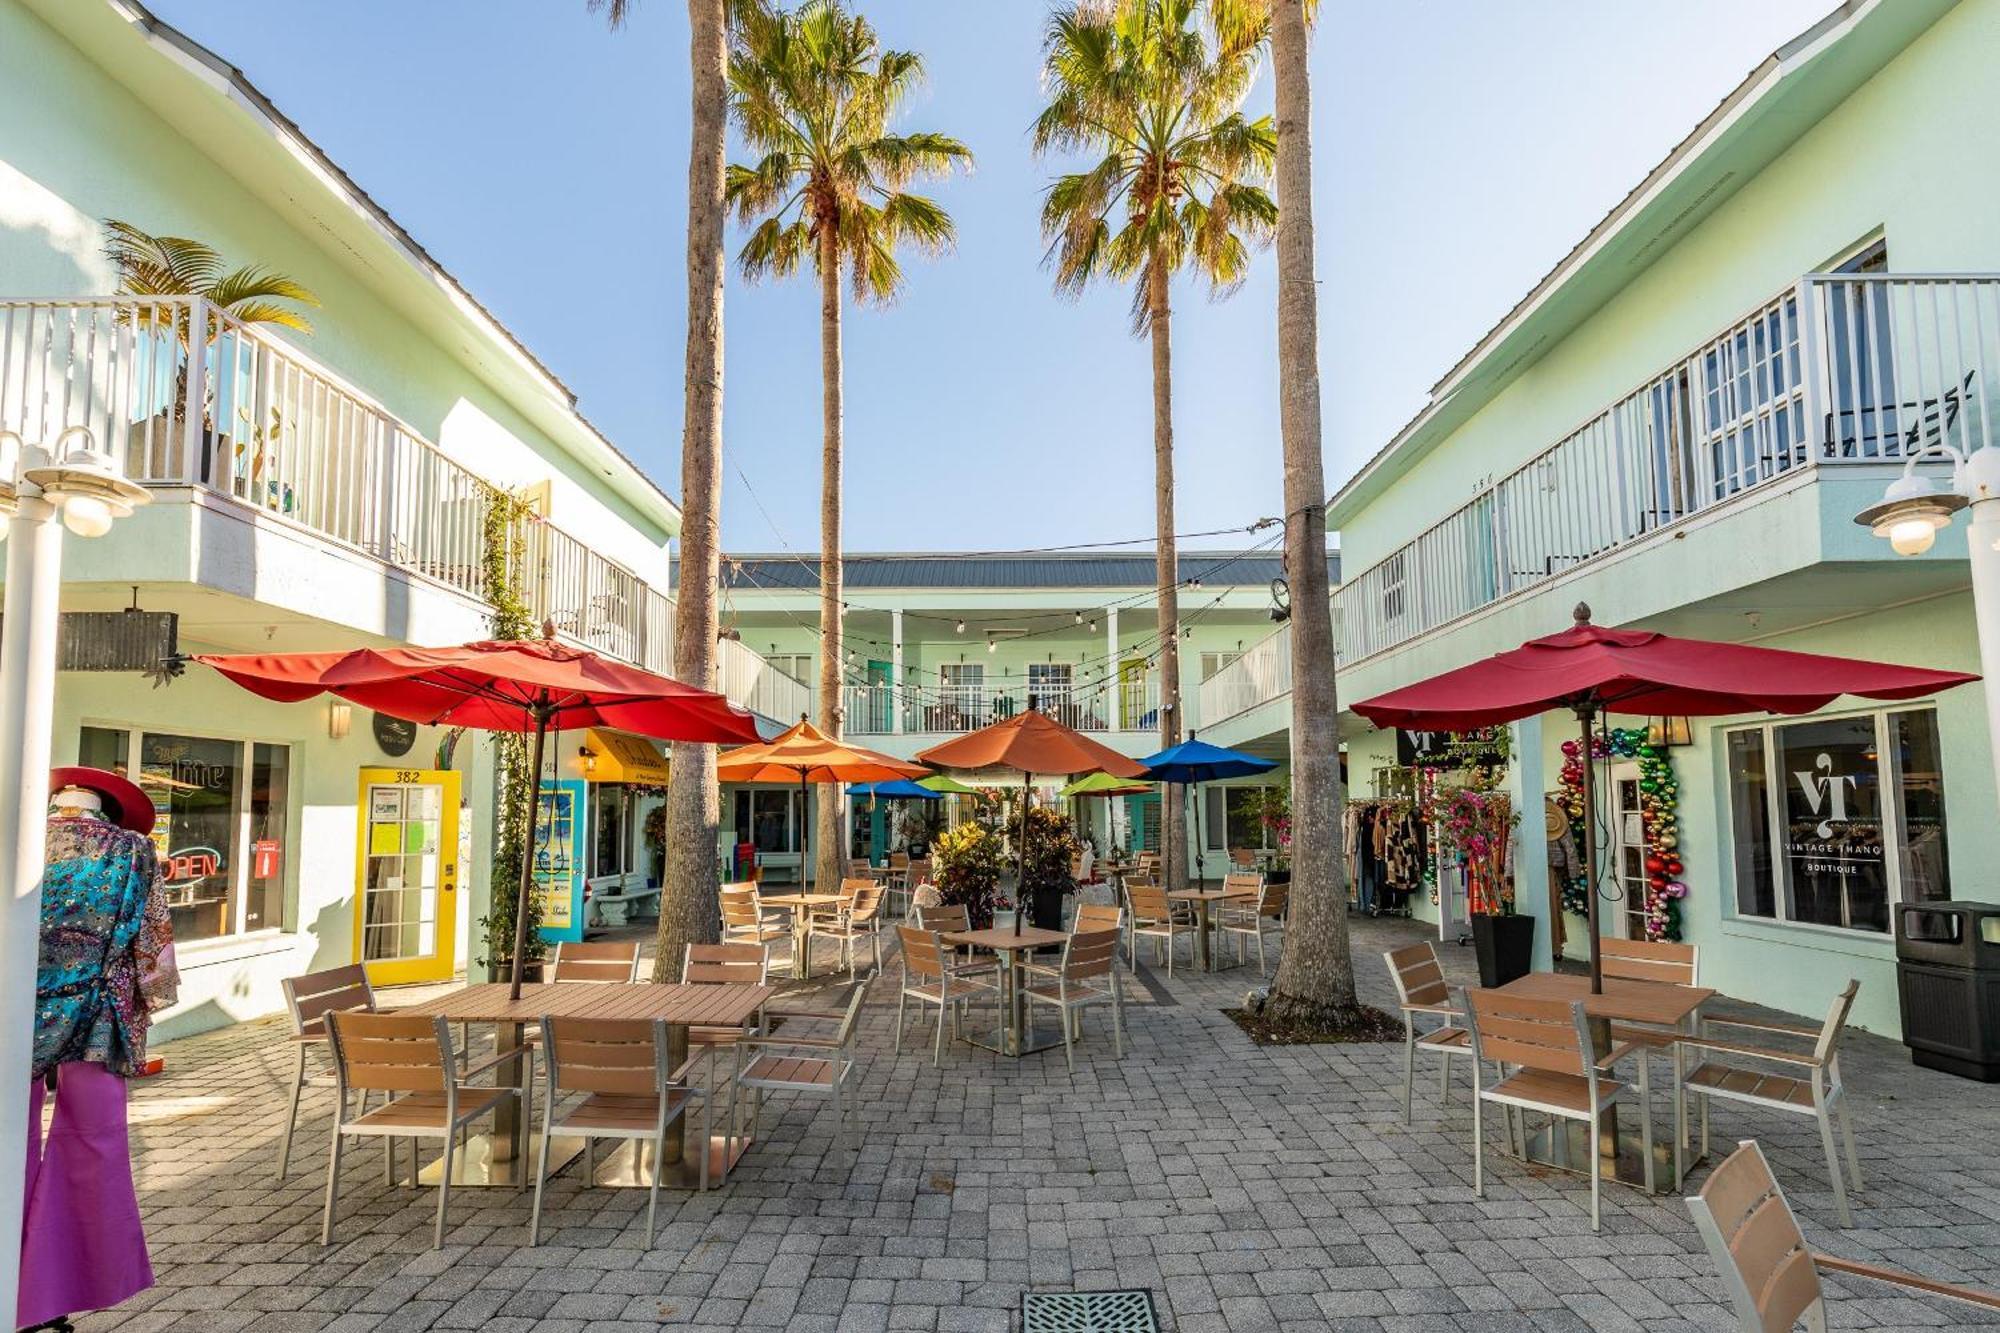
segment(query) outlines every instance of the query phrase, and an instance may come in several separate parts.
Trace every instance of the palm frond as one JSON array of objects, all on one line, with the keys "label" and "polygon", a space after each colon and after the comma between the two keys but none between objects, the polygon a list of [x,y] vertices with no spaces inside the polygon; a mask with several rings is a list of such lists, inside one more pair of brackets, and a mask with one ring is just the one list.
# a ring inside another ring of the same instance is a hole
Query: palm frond
[{"label": "palm frond", "polygon": [[745,242],[738,257],[739,268],[746,278],[754,280],[768,276],[787,277],[798,271],[805,257],[813,251],[810,227],[801,219],[788,224],[778,217],[770,217],[755,228]]},{"label": "palm frond", "polygon": [[125,294],[151,296],[202,295],[223,271],[224,263],[219,253],[205,243],[187,238],[153,235],[129,223],[116,219],[104,220],[107,235],[103,253],[117,271]]}]

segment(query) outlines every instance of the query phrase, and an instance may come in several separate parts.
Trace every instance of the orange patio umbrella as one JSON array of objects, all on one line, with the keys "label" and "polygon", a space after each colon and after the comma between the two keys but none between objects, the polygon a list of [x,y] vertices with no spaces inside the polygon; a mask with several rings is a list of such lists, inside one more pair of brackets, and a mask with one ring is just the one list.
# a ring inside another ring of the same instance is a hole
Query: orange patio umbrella
[{"label": "orange patio umbrella", "polygon": [[[807,783],[867,783],[931,777],[930,768],[831,738],[803,719],[771,741],[747,745],[725,752],[717,759],[718,782],[767,783],[798,781],[801,789],[801,814],[803,819]],[[802,827],[800,880],[804,884],[809,847]]]},{"label": "orange patio umbrella", "polygon": [[[1106,773],[1117,779],[1144,780],[1149,773],[1142,764],[1031,708],[1021,714],[919,752],[917,758],[937,768],[965,776],[986,777],[1021,775],[1023,784],[1022,834],[1017,849],[1020,876],[1025,885],[1025,850],[1027,814],[1035,775],[1068,780],[1089,773]],[[1014,917],[1018,934],[1027,904]]]}]

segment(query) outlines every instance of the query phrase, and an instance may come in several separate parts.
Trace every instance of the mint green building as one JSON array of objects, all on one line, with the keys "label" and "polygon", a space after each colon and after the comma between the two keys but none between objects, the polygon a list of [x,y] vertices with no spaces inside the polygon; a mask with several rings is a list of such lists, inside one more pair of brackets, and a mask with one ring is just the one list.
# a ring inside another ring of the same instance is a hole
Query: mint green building
[{"label": "mint green building", "polygon": [[[1915,451],[1940,443],[1976,449],[2000,435],[2000,136],[2000,4],[1992,0],[1884,0],[1844,5],[1771,56],[1438,383],[1424,409],[1339,489],[1330,504],[1349,576],[1335,597],[1343,701],[1367,698],[1566,627],[1579,601],[1603,624],[1980,672],[1962,522],[1925,555],[1905,559],[1853,521]],[[1688,744],[1667,751],[1678,781],[1683,938],[1700,946],[1701,980],[1731,995],[1818,1018],[1848,977],[1862,981],[1856,1020],[1878,1032],[1899,1031],[1891,921],[1898,903],[1995,897],[1995,778],[1982,695],[1976,685],[1890,708],[1843,700],[1813,717],[1692,719]],[[1550,917],[1544,795],[1555,791],[1573,721],[1552,715],[1516,727],[1508,784],[1524,817],[1515,843],[1520,910]],[[1642,934],[1647,876],[1637,831],[1638,771],[1624,762],[1609,773],[1607,932]],[[1369,793],[1395,766],[1394,739],[1348,713],[1343,718],[1352,793]],[[1283,732],[1282,700],[1272,699],[1215,726],[1211,739],[1267,741]],[[1456,939],[1460,908],[1447,886],[1416,909]],[[1569,954],[1583,952],[1582,920],[1568,918]]]}]

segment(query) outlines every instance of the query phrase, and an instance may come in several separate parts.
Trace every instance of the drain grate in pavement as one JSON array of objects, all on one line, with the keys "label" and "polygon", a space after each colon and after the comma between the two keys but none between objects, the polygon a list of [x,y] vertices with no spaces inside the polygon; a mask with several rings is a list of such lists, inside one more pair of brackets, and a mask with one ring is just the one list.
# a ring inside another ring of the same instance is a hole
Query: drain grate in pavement
[{"label": "drain grate in pavement", "polygon": [[1038,1292],[1023,1294],[1023,1333],[1158,1333],[1159,1327],[1151,1292],[1143,1290],[1080,1292]]}]

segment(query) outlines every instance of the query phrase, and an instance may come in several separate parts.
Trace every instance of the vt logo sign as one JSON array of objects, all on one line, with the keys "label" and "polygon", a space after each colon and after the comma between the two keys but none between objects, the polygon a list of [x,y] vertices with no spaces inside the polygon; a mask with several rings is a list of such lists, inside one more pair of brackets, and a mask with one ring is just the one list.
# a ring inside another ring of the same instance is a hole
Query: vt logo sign
[{"label": "vt logo sign", "polygon": [[1793,774],[1803,793],[1810,814],[1823,816],[1816,829],[1816,836],[1822,839],[1830,837],[1832,823],[1848,821],[1848,793],[1856,787],[1858,780],[1855,775],[1834,775],[1832,760],[1826,752],[1817,755],[1813,770],[1797,771]]}]

